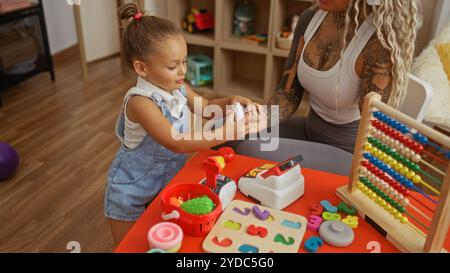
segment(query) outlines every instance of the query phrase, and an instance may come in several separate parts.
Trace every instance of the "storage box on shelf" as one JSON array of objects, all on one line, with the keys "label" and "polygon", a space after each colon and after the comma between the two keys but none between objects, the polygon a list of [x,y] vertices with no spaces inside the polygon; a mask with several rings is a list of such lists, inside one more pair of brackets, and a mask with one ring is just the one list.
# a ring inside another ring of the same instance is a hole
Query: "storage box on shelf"
[{"label": "storage box on shelf", "polygon": [[[208,46],[201,46],[192,44],[188,44],[188,54],[190,55],[194,55],[203,54],[207,56],[213,60],[213,73],[214,71],[214,47]],[[214,92],[214,89],[215,79],[213,74],[213,83],[211,84],[206,85],[202,86],[193,86],[194,89],[203,96],[210,97],[211,97]]]},{"label": "storage box on shelf", "polygon": [[312,5],[312,0],[248,0],[248,3],[255,6],[255,17],[253,23],[254,33],[262,33],[267,35],[267,41],[263,43],[250,42],[244,38],[233,35],[234,21],[234,16],[237,3],[241,3],[241,0],[169,0],[165,1],[155,0],[157,4],[167,3],[167,12],[165,16],[180,26],[193,7],[210,11],[215,18],[214,30],[206,33],[190,33],[183,31],[184,36],[188,44],[189,50],[195,49],[196,53],[207,53],[214,61],[214,85],[200,88],[203,92],[214,93],[219,96],[225,96],[235,94],[246,96],[261,103],[267,101],[273,92],[281,76],[286,58],[290,50],[277,48],[276,35],[294,14],[300,14]]},{"label": "storage box on shelf", "polygon": [[[292,0],[274,0],[274,8],[273,10],[274,14],[274,18],[272,26],[273,30],[274,39],[272,39],[272,51],[274,55],[283,57],[287,57],[289,53],[289,49],[281,48],[277,41],[276,37],[280,32],[284,26],[290,26],[292,17],[295,15],[301,15],[302,12],[310,7],[311,7],[312,0],[304,0],[300,1]],[[282,41],[283,43],[288,41]]]}]

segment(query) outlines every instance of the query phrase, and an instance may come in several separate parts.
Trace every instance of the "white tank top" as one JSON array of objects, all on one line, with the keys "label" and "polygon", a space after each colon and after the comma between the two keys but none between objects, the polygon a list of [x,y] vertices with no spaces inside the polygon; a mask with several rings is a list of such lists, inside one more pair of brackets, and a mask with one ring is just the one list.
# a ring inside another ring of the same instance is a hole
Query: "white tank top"
[{"label": "white tank top", "polygon": [[136,86],[130,89],[125,96],[124,100],[123,107],[125,122],[124,139],[124,143],[123,143],[126,147],[131,149],[137,147],[142,141],[147,134],[147,131],[138,123],[132,122],[127,116],[127,104],[129,100],[132,96],[138,95],[150,98],[155,92],[159,94],[164,102],[168,107],[170,111],[171,116],[176,118],[180,118],[181,112],[183,107],[187,104],[187,100],[182,93],[178,90],[173,90],[171,94],[163,90],[140,77],[138,77]]},{"label": "white tank top", "polygon": [[358,104],[360,95],[360,90],[361,80],[355,70],[355,66],[357,59],[371,37],[376,30],[372,23],[373,13],[368,17],[359,28],[356,34],[346,48],[341,59],[330,69],[326,71],[319,71],[307,65],[304,61],[304,51],[307,45],[318,29],[326,16],[327,12],[320,10],[315,13],[305,32],[304,37],[305,42],[297,69],[298,78],[302,86],[310,92],[310,103],[311,107],[320,117],[329,122],[336,124],[345,124],[360,119],[360,113]]}]

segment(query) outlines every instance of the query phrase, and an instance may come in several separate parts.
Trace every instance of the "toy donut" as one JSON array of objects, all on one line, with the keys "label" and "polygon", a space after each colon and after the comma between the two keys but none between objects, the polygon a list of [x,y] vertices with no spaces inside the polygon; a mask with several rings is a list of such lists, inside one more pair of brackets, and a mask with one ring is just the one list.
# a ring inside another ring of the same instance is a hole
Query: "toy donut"
[{"label": "toy donut", "polygon": [[147,236],[150,247],[150,249],[154,249],[154,248],[166,251],[166,252],[173,253],[177,252],[180,248],[182,243],[183,236],[183,232],[180,226],[176,224],[169,222],[162,222],[153,226],[149,231]]}]

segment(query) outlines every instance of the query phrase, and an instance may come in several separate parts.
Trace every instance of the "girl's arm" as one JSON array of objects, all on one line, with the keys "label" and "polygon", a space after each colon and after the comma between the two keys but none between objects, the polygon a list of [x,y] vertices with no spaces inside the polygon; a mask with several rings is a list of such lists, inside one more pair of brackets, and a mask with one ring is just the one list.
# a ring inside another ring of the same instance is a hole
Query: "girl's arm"
[{"label": "girl's arm", "polygon": [[[172,125],[164,116],[160,110],[153,101],[145,97],[139,96],[134,96],[129,100],[127,108],[127,116],[132,121],[140,124],[146,131],[150,135],[159,143],[175,153],[189,153],[209,148],[223,143],[227,141],[236,139],[241,137],[248,133],[248,128],[247,124],[244,128],[233,129],[234,134],[227,139],[227,126],[223,126],[213,131],[207,132],[221,137],[220,140],[207,140],[203,138],[195,139],[195,134],[193,131],[181,134],[175,131],[173,136],[172,134]],[[225,124],[229,123],[234,126],[234,113],[231,112],[226,118]]]}]

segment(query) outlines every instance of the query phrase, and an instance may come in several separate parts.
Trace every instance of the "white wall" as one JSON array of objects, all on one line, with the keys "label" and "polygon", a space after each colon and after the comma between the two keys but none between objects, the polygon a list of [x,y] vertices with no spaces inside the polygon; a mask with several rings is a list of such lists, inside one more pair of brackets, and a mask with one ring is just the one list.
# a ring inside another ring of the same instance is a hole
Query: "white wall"
[{"label": "white wall", "polygon": [[436,7],[433,24],[433,29],[432,38],[436,38],[434,37],[439,34],[450,21],[450,1],[446,0],[438,0]]},{"label": "white wall", "polygon": [[89,0],[87,1],[83,1],[80,7],[80,15],[84,44],[86,60],[88,63],[120,52],[119,24],[119,20],[117,16],[117,5],[116,1],[108,0]]},{"label": "white wall", "polygon": [[54,54],[74,45],[77,44],[77,38],[73,8],[73,7],[68,5],[66,1],[58,0],[43,0],[43,4],[48,35],[51,54]]},{"label": "white wall", "polygon": [[150,11],[151,15],[154,15],[164,17],[167,15],[167,4],[165,0],[145,0],[145,9]]}]

